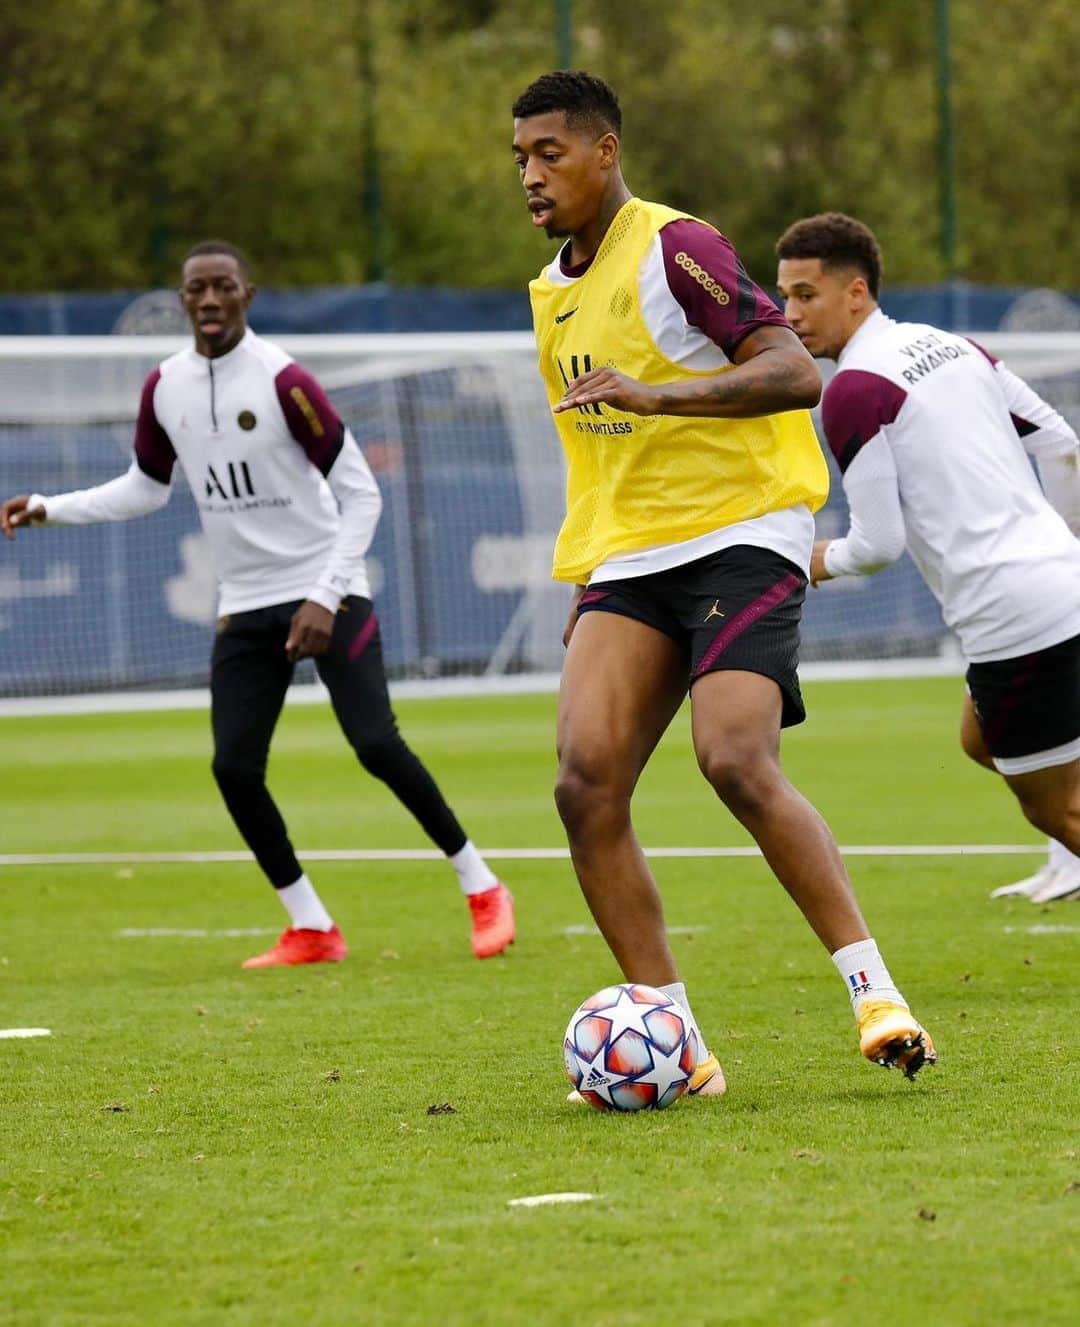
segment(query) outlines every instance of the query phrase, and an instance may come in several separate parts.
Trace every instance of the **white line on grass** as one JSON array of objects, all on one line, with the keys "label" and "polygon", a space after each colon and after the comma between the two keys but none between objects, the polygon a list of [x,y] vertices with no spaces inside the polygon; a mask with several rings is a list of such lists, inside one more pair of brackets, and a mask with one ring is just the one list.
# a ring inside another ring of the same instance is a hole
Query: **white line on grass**
[{"label": "white line on grass", "polygon": [[10,1028],[8,1029],[0,1029],[0,1039],[21,1039],[51,1036],[51,1030],[44,1028]]},{"label": "white line on grass", "polygon": [[[575,924],[563,927],[563,934],[568,937],[581,936],[591,936],[600,937],[600,932],[596,927],[588,924]],[[666,928],[668,934],[695,934],[707,931],[708,927],[704,925],[683,925],[679,926],[670,926]]]},{"label": "white line on grass", "polygon": [[1022,933],[1032,935],[1055,934],[1080,934],[1080,926],[1066,925],[1037,924],[1025,927],[1007,926],[1003,927],[1003,932],[1007,934]]},{"label": "white line on grass", "polygon": [[[210,701],[208,688],[165,691],[88,693],[75,695],[23,697],[0,700],[0,718],[208,709]],[[392,700],[421,700],[499,695],[550,694],[557,692],[561,681],[558,673],[393,681],[389,687]],[[916,678],[963,675],[964,665],[957,655],[929,658],[806,663],[799,670],[801,680],[833,682],[889,678]],[[329,699],[326,689],[319,682],[298,682],[288,690],[289,705],[324,704]]]},{"label": "white line on grass", "polygon": [[[210,694],[207,688],[168,691],[95,693],[0,699],[0,718],[19,717],[36,717],[189,710],[209,710]],[[560,680],[558,673],[546,674],[449,678],[428,680],[406,680],[390,683],[390,697],[396,701],[481,697],[497,695],[550,694],[558,691]],[[328,704],[329,693],[319,681],[294,683],[288,690],[287,701],[289,707]]]},{"label": "white line on grass", "polygon": [[224,938],[253,937],[278,934],[280,928],[233,928],[214,930],[191,928],[150,927],[152,928],[122,928],[115,933],[120,938]]},{"label": "white line on grass", "polygon": [[[207,864],[250,863],[253,857],[245,850],[224,851],[96,852],[23,853],[0,854],[0,868],[26,866],[158,864]],[[844,856],[858,857],[1045,855],[1045,844],[894,844],[890,845],[850,845],[839,848]],[[435,849],[327,849],[323,850],[301,850],[297,855],[311,861],[335,862],[424,861],[445,861],[444,855]],[[660,847],[644,849],[646,856],[658,859],[727,858],[754,858],[760,856],[759,848],[750,846],[706,847]],[[566,848],[482,848],[482,855],[489,858],[507,860],[566,860],[569,855]]]},{"label": "white line on grass", "polygon": [[582,1192],[562,1192],[529,1196],[508,1200],[508,1206],[515,1207],[533,1207],[547,1205],[581,1203],[594,1200],[598,1195]]}]

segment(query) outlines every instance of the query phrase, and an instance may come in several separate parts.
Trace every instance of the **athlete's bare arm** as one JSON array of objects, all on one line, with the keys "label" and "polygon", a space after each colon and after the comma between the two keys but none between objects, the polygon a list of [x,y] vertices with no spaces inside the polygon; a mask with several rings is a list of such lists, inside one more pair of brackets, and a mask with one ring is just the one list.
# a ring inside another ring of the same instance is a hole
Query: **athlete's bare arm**
[{"label": "athlete's bare arm", "polygon": [[816,406],[821,394],[821,378],[814,361],[791,330],[777,326],[761,326],[743,339],[735,353],[735,366],[719,374],[678,383],[647,385],[606,366],[576,377],[554,409],[558,412],[598,403],[635,414],[745,418]]},{"label": "athlete's bare arm", "polygon": [[46,520],[45,508],[40,505],[30,511],[29,507],[30,495],[19,495],[6,500],[0,510],[0,529],[7,539],[15,539],[17,528]]}]

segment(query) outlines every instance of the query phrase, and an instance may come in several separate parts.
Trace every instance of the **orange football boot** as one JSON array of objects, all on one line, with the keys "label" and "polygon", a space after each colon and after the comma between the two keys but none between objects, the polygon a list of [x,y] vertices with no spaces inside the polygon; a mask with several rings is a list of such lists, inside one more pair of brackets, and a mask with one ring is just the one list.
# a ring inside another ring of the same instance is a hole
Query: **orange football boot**
[{"label": "orange football boot", "polygon": [[274,946],[266,952],[247,959],[241,965],[246,969],[296,965],[321,962],[335,962],[343,960],[347,954],[347,946],[339,929],[335,924],[329,931],[289,928],[285,929]]},{"label": "orange football boot", "polygon": [[909,1079],[913,1080],[922,1068],[936,1063],[937,1055],[930,1036],[911,1014],[907,1007],[893,1001],[867,999],[859,1007],[856,1017],[862,1055],[868,1060],[887,1068],[899,1067]]},{"label": "orange football boot", "polygon": [[505,951],[514,940],[515,932],[513,897],[500,881],[490,889],[467,896],[472,920],[472,947],[474,955],[481,959],[497,955]]}]

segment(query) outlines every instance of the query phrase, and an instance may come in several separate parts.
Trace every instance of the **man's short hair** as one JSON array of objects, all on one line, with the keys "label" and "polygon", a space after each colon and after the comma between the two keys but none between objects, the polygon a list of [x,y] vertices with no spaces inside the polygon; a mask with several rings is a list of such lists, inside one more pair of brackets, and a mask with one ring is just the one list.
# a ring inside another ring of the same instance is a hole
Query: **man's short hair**
[{"label": "man's short hair", "polygon": [[189,259],[202,255],[215,254],[222,254],[230,256],[235,259],[245,281],[249,281],[250,273],[250,264],[244,252],[232,243],[222,240],[210,239],[198,243],[191,247],[182,260],[181,267],[185,266]]},{"label": "man's short hair", "polygon": [[603,80],[583,70],[558,70],[543,75],[526,88],[513,104],[512,113],[515,119],[556,112],[564,113],[569,127],[573,129],[593,128],[599,136],[607,132],[621,133],[622,117],[616,94]]},{"label": "man's short hair", "polygon": [[872,296],[878,298],[883,268],[881,250],[871,229],[858,220],[840,212],[828,212],[799,220],[787,228],[776,244],[776,253],[780,259],[819,259],[824,269],[853,268],[863,275]]}]

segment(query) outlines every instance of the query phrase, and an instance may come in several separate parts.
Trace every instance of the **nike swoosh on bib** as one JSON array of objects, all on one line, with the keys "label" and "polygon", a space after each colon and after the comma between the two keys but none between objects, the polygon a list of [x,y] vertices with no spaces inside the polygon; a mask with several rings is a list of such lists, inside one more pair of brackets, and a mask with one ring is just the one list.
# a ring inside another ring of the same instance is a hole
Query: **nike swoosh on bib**
[{"label": "nike swoosh on bib", "polygon": [[577,312],[577,306],[574,308],[562,314],[555,316],[554,321],[557,325],[567,320]]}]

